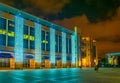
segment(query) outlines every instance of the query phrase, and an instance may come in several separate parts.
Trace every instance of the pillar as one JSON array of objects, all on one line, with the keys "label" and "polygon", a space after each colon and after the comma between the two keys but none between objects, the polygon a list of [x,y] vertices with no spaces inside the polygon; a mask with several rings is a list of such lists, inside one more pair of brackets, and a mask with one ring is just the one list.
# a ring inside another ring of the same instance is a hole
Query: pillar
[{"label": "pillar", "polygon": [[22,69],[23,67],[23,31],[24,23],[24,19],[23,18],[19,16],[15,16],[15,45],[14,50],[15,54],[14,52],[15,66],[15,68],[18,69]]},{"label": "pillar", "polygon": [[50,29],[50,63],[52,68],[55,67],[55,29],[51,28]]},{"label": "pillar", "polygon": [[66,54],[67,56],[66,51],[66,33],[62,32],[62,67],[66,67]]},{"label": "pillar", "polygon": [[75,33],[71,35],[72,41],[71,39],[72,45],[72,67],[77,67],[78,65],[78,60],[77,49],[78,51],[77,42],[77,30],[75,26]]},{"label": "pillar", "polygon": [[41,57],[42,53],[41,50],[42,52],[41,47],[41,25],[37,23],[35,23],[35,68],[40,68],[41,67],[42,55]]}]

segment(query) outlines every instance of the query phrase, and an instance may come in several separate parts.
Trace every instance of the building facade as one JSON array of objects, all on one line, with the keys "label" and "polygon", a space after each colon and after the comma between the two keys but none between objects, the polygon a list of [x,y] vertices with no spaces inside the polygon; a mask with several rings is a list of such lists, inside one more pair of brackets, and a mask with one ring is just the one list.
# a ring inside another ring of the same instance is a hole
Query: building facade
[{"label": "building facade", "polygon": [[79,66],[84,67],[93,67],[98,64],[98,60],[97,51],[96,41],[94,40],[90,37],[83,36],[80,34],[78,34],[78,41],[79,41],[78,45],[79,43],[78,47],[79,45],[78,50],[79,62]]},{"label": "building facade", "polygon": [[55,24],[36,17],[34,16],[19,10],[1,3],[0,4],[0,68],[6,68],[17,69],[30,68],[34,69],[35,68],[53,68],[58,67],[56,68],[67,67],[77,67],[78,58],[77,45],[77,33],[73,31],[67,30],[66,28],[59,26]]},{"label": "building facade", "polygon": [[108,65],[112,67],[120,67],[120,52],[116,52],[114,53],[110,53],[106,54],[107,56],[108,61]]}]

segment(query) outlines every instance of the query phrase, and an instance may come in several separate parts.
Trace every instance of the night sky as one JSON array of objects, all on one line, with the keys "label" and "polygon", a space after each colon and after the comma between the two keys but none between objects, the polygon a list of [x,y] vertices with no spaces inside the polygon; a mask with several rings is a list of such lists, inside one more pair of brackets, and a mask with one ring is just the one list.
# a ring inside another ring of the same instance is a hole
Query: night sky
[{"label": "night sky", "polygon": [[83,35],[92,37],[92,38],[97,40],[97,42],[98,52],[99,56],[103,56],[107,53],[115,52],[119,52],[120,50],[120,0],[0,0],[0,2],[2,2],[10,5],[23,11],[27,12],[44,19],[55,23],[59,25],[63,26],[69,29],[73,30],[74,26],[76,26],[80,29],[78,29]]}]

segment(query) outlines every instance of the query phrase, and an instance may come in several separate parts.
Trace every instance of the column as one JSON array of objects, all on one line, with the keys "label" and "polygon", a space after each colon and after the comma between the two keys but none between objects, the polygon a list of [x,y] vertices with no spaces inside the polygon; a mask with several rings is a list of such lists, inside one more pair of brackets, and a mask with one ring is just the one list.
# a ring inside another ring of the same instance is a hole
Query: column
[{"label": "column", "polygon": [[23,67],[23,31],[24,23],[24,19],[23,18],[19,16],[15,16],[15,45],[14,49],[15,55],[14,54],[15,62],[15,68],[18,69],[22,69]]},{"label": "column", "polygon": [[41,54],[42,56],[41,47],[41,25],[37,23],[35,23],[35,66],[36,68],[40,68],[41,67],[41,63],[42,59],[40,58],[42,58]]},{"label": "column", "polygon": [[66,67],[66,33],[62,32],[62,67]]},{"label": "column", "polygon": [[77,42],[77,33],[73,33],[75,34],[71,35],[72,41],[71,39],[72,45],[72,67],[77,67],[78,65],[78,60],[77,49],[78,51]]},{"label": "column", "polygon": [[[2,49],[2,45],[3,39],[2,34],[0,34],[0,52]],[[4,16],[2,15],[2,11],[0,11],[0,17]],[[0,27],[2,25],[0,22]]]},{"label": "column", "polygon": [[50,59],[51,67],[55,67],[55,29],[51,28],[50,29]]}]

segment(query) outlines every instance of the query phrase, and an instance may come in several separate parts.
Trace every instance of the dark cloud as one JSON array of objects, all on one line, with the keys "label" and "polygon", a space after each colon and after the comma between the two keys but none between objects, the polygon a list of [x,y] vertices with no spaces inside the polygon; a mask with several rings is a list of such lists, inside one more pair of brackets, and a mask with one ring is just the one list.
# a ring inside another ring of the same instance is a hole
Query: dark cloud
[{"label": "dark cloud", "polygon": [[110,52],[116,52],[120,50],[120,45],[119,47],[120,43],[120,6],[118,9],[117,7],[116,13],[115,15],[110,18],[112,19],[108,19],[104,21],[102,21],[95,23],[91,23],[88,18],[85,14],[81,16],[76,16],[72,18],[66,18],[60,21],[61,20],[55,21],[54,22],[56,23],[63,26],[67,27],[72,30],[73,30],[73,29],[76,25],[78,28],[78,32],[80,32],[83,34],[81,35],[88,36],[92,37],[92,38],[97,40],[97,44],[98,50],[100,56]]},{"label": "dark cloud", "polygon": [[13,1],[14,3],[14,0],[0,0],[0,2],[10,5],[14,6],[12,5],[14,5]]},{"label": "dark cloud", "polygon": [[85,14],[88,18],[90,22],[95,22],[102,21],[108,19],[112,18],[110,17],[114,15],[115,15],[116,10],[120,5],[120,0],[71,0],[71,2],[69,4],[65,5],[65,6],[62,11],[61,15],[66,18],[66,17],[69,18],[76,16],[79,16]]},{"label": "dark cloud", "polygon": [[116,14],[116,10],[120,5],[120,0],[36,0],[38,1],[32,0],[0,0],[1,2],[6,3],[15,7],[22,10],[35,15],[41,17],[43,17],[49,20],[57,20],[57,19],[61,20],[65,18],[71,18],[75,16],[79,16],[86,15],[89,21],[93,23],[100,22],[98,21],[103,21],[107,19],[112,19],[110,18]]},{"label": "dark cloud", "polygon": [[44,15],[44,16],[57,14],[57,13],[61,11],[61,10],[64,6],[65,4],[69,3],[69,0],[36,0],[38,1],[32,0],[14,0],[14,3],[17,8],[22,9],[28,12],[34,11],[33,15],[34,14],[38,16]]},{"label": "dark cloud", "polygon": [[44,19],[51,20],[55,20],[55,17],[59,16],[57,15],[60,11],[61,13],[62,8],[67,4],[68,4],[70,0],[36,0],[38,1],[32,0],[0,0],[0,2],[2,2],[12,6],[19,9],[32,14],[39,17],[43,17]]}]

